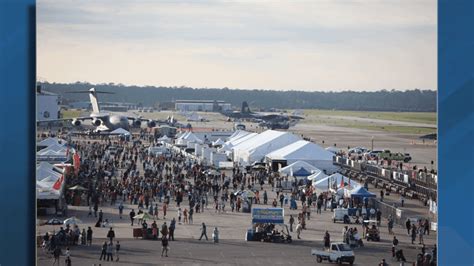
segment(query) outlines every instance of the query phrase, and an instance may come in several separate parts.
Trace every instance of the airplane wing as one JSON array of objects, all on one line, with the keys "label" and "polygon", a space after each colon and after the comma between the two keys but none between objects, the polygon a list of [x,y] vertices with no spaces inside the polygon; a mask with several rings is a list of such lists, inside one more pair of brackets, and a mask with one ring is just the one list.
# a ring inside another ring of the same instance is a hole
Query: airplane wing
[{"label": "airplane wing", "polygon": [[[74,121],[72,120],[80,121],[91,120],[94,118],[89,116],[83,116],[85,117],[81,117],[63,118],[59,119],[45,120],[36,121],[37,124],[50,123],[58,122],[69,121]],[[100,115],[99,117],[96,118],[100,118]]]}]

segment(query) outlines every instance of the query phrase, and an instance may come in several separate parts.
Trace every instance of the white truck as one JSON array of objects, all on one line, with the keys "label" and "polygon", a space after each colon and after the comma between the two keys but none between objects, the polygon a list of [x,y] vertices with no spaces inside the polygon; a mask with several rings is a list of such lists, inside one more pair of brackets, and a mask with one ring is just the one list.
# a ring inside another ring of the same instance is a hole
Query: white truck
[{"label": "white truck", "polygon": [[311,254],[316,257],[317,262],[321,263],[324,259],[330,262],[335,262],[339,264],[346,263],[353,265],[355,258],[354,252],[352,250],[348,245],[342,242],[334,242],[330,244],[330,248],[326,250],[312,249]]}]

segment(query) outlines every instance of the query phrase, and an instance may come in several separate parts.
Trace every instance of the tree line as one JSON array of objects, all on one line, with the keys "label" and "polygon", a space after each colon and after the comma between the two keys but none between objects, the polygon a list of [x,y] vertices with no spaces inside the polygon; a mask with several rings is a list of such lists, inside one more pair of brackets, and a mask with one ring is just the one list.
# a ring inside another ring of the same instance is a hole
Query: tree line
[{"label": "tree line", "polygon": [[154,106],[158,103],[171,102],[178,100],[220,100],[228,102],[239,109],[242,102],[247,101],[252,109],[262,108],[267,109],[271,108],[286,109],[317,109],[365,111],[389,111],[436,112],[437,92],[433,90],[425,90],[415,89],[403,91],[394,90],[362,91],[325,92],[319,91],[310,92],[304,91],[282,91],[260,90],[249,90],[222,88],[197,88],[183,87],[127,86],[120,84],[92,84],[84,82],[68,83],[52,83],[44,82],[39,84],[44,90],[59,94],[65,102],[80,101],[89,101],[88,94],[66,93],[72,91],[88,90],[93,87],[100,91],[111,92],[115,94],[106,94],[100,95],[100,101],[115,102],[124,102],[139,103],[144,106]]}]

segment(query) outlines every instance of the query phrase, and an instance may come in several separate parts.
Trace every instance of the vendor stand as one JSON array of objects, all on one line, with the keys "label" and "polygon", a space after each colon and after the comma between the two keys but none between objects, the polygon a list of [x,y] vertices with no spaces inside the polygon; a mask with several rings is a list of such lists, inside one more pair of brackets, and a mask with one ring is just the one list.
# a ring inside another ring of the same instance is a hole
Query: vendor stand
[{"label": "vendor stand", "polygon": [[281,243],[291,243],[292,241],[287,225],[284,224],[284,208],[252,208],[252,227],[247,232],[246,237],[246,241],[259,241]]}]

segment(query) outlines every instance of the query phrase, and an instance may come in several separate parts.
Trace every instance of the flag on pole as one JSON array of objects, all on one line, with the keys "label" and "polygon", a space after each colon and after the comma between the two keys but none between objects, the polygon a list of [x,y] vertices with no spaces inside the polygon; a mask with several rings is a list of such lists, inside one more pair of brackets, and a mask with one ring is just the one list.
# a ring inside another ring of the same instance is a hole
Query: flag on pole
[{"label": "flag on pole", "polygon": [[58,190],[60,189],[63,181],[64,177],[62,174],[56,181],[53,186],[53,189]]}]

